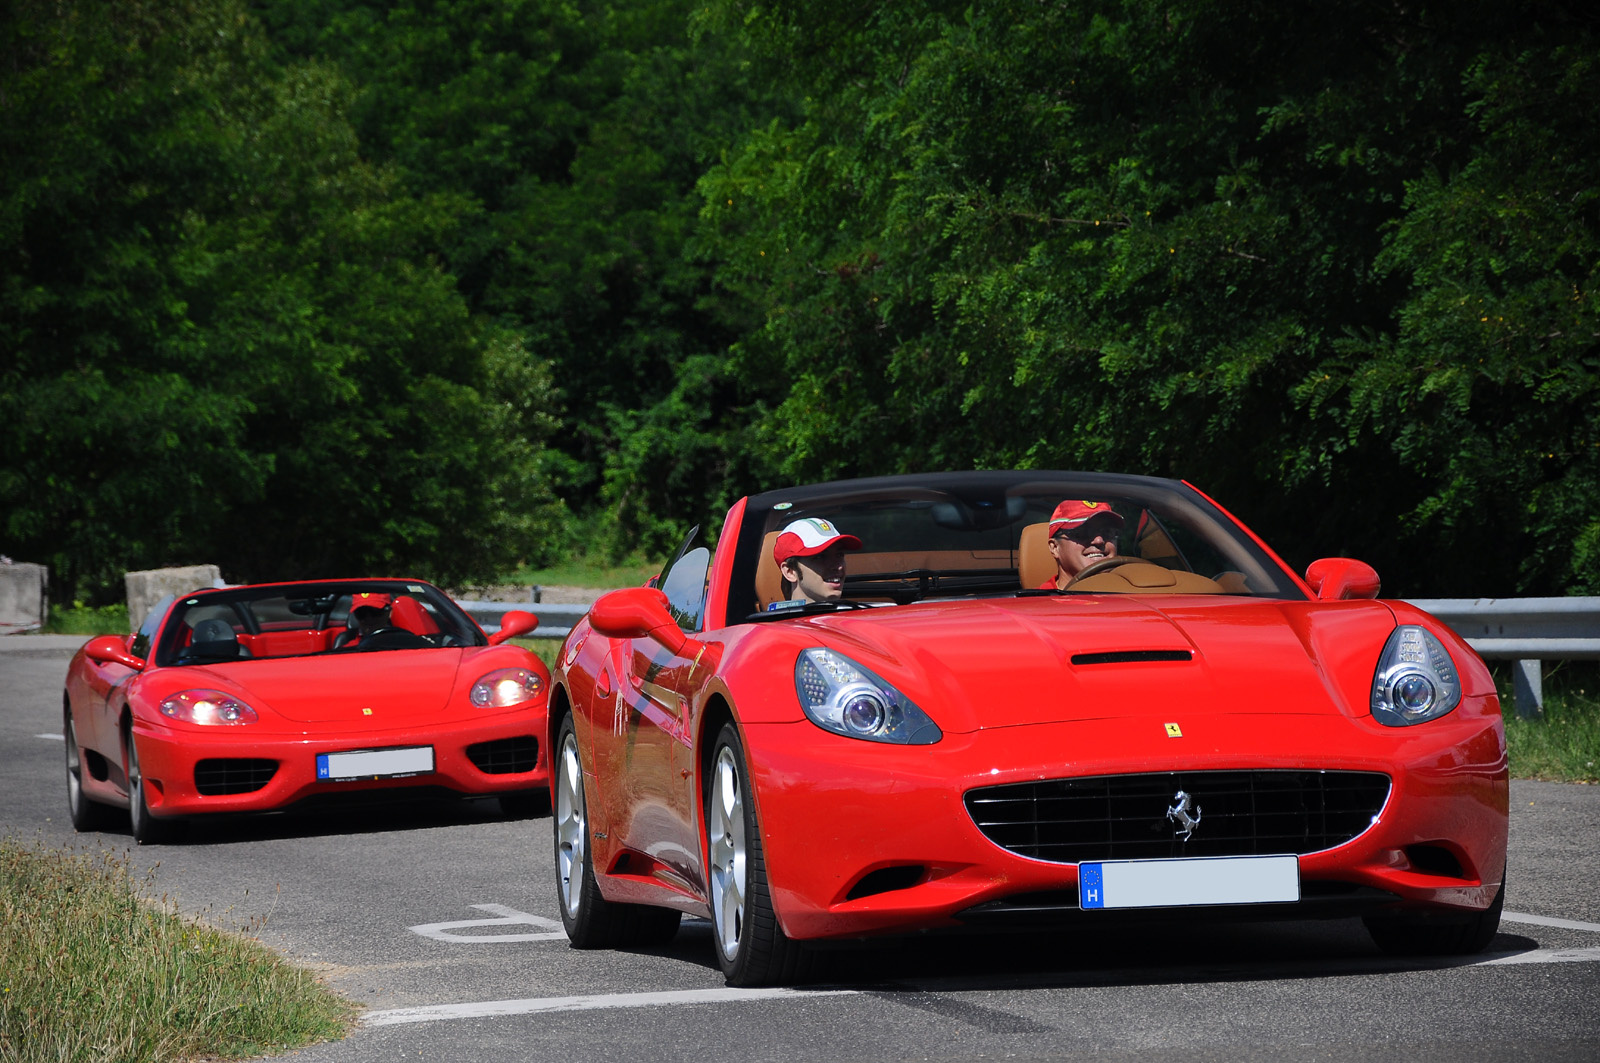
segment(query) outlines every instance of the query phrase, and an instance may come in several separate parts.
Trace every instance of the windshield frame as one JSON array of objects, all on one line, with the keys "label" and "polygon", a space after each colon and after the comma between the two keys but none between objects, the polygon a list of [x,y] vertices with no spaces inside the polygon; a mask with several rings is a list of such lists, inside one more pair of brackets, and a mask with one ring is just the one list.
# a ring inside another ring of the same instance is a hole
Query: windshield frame
[{"label": "windshield frame", "polygon": [[[838,481],[769,491],[747,498],[729,576],[726,624],[744,623],[759,611],[755,587],[762,542],[777,513],[797,517],[829,512],[830,508],[879,500],[926,498],[930,493],[954,495],[959,499],[997,500],[1022,495],[1067,498],[1112,498],[1179,513],[1219,531],[1229,545],[1280,589],[1270,592],[1251,592],[1247,597],[1271,600],[1304,601],[1306,596],[1292,572],[1239,523],[1200,492],[1179,480],[1118,474],[1048,470],[1027,470],[916,474]],[[972,596],[1015,597],[1029,589],[1014,586]],[[1005,521],[1001,526],[1012,528],[1029,521],[1026,516]],[[783,615],[802,616],[798,610]]]}]

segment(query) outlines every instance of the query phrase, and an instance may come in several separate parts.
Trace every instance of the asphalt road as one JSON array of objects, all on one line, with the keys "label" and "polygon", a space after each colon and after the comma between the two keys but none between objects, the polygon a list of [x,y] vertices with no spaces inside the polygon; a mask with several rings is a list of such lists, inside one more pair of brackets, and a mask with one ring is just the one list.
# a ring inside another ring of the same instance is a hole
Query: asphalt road
[{"label": "asphalt road", "polygon": [[369,1009],[349,1038],[293,1054],[306,1063],[357,1063],[394,1059],[628,1061],[1091,1059],[1096,1061],[1398,1059],[1413,1061],[1600,1061],[1600,788],[1523,782],[1513,784],[1508,916],[1489,952],[1470,961],[1403,962],[1379,955],[1356,921],[1151,928],[1052,935],[944,937],[885,943],[828,954],[823,982],[800,991],[730,992],[715,967],[707,924],[689,921],[666,949],[631,952],[575,952],[559,933],[547,818],[507,822],[492,802],[392,807],[334,818],[286,815],[195,826],[184,844],[137,849],[126,832],[76,836],[67,820],[59,730],[62,680],[73,639],[11,635],[0,640],[0,837],[124,853],[137,870],[150,869],[154,893],[215,924],[255,934]]}]

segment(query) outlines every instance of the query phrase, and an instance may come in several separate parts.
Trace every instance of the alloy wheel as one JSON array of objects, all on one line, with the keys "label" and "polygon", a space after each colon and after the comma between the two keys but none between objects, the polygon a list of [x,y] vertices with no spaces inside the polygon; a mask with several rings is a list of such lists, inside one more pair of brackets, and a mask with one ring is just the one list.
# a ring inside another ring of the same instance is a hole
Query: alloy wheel
[{"label": "alloy wheel", "polygon": [[722,746],[718,751],[712,779],[712,792],[708,820],[714,929],[722,953],[730,959],[738,954],[745,915],[746,873],[746,820],[738,759],[730,747]]}]

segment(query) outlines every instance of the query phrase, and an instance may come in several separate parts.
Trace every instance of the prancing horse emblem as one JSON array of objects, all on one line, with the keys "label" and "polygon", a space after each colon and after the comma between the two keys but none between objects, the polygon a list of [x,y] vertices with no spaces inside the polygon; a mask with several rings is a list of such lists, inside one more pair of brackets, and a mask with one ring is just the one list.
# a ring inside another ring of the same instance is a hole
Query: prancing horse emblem
[{"label": "prancing horse emblem", "polygon": [[1166,811],[1166,818],[1175,825],[1175,833],[1185,842],[1189,839],[1201,821],[1201,808],[1192,805],[1192,798],[1186,791],[1180,790],[1175,795],[1173,805]]}]

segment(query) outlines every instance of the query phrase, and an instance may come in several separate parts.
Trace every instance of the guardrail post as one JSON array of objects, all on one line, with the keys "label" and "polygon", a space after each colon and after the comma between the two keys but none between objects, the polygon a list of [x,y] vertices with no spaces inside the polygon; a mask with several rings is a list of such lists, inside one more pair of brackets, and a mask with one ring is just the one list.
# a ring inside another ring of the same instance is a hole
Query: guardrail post
[{"label": "guardrail post", "polygon": [[1521,718],[1528,719],[1536,718],[1542,715],[1543,706],[1542,683],[1542,661],[1537,659],[1518,659],[1513,662],[1514,700],[1515,713]]}]

